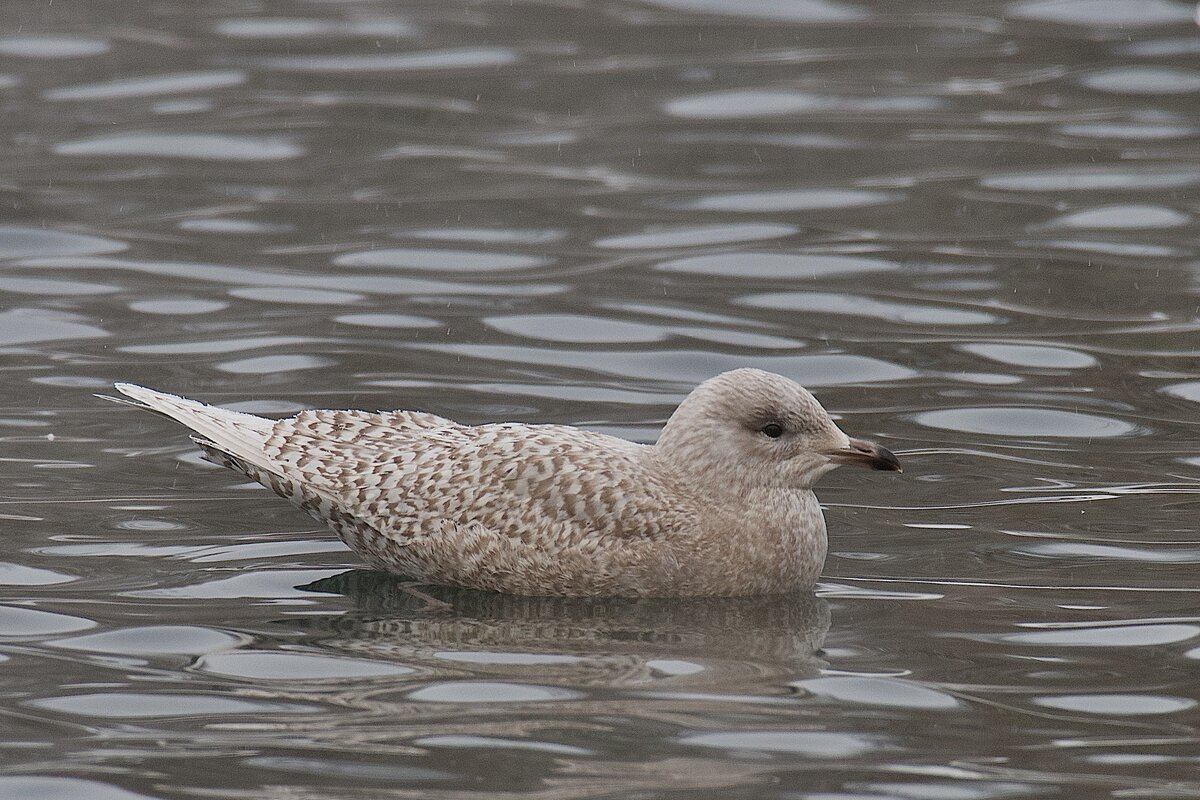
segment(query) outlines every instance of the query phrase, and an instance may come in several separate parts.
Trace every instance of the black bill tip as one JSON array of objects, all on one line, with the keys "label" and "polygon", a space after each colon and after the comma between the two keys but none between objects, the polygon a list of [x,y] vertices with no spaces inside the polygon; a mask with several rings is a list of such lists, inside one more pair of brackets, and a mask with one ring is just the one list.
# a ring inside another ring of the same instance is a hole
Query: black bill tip
[{"label": "black bill tip", "polygon": [[875,443],[857,439],[851,439],[847,448],[835,450],[826,453],[834,463],[865,467],[873,470],[903,472],[899,459],[890,450]]}]

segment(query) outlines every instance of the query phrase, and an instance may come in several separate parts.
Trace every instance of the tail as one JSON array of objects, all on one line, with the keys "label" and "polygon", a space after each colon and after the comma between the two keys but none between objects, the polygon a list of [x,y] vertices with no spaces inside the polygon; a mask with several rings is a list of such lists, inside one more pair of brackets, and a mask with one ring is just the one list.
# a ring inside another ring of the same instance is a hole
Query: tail
[{"label": "tail", "polygon": [[192,438],[207,451],[211,449],[230,454],[249,464],[269,469],[269,462],[264,451],[274,425],[274,421],[252,415],[218,408],[177,396],[128,383],[116,383],[114,388],[134,402],[129,404],[160,413],[181,423],[200,436]]},{"label": "tail", "polygon": [[320,473],[292,469],[288,464],[272,458],[270,445],[277,423],[273,420],[218,408],[177,396],[126,383],[116,383],[115,388],[131,400],[116,398],[107,399],[151,410],[176,420],[199,435],[191,437],[210,462],[232,469],[269,488],[343,535],[346,530],[371,532],[370,536],[379,536],[366,522],[354,519],[336,488],[320,484]]}]

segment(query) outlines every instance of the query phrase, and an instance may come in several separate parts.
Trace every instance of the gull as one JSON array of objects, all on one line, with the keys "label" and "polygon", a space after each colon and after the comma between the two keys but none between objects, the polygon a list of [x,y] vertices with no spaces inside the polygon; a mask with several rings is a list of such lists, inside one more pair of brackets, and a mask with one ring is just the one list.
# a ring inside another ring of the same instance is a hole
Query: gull
[{"label": "gull", "polygon": [[414,411],[309,410],[279,421],[228,410],[128,383],[114,385],[135,404],[170,417],[191,429],[207,460],[232,469],[269,488],[325,524],[371,566],[427,583],[537,596],[616,597],[746,596],[810,590],[819,575],[827,550],[826,524],[812,486],[824,474],[842,464],[900,472],[900,462],[887,448],[845,435],[809,391],[784,376],[744,367],[717,375],[693,389],[669,418],[655,444],[647,445],[569,426],[510,423],[464,425],[434,414]]}]

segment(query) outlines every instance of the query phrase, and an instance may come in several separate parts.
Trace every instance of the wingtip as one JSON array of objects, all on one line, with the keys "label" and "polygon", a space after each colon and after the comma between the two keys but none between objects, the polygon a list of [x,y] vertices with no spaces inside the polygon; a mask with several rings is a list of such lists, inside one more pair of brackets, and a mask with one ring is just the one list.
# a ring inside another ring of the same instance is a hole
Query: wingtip
[{"label": "wingtip", "polygon": [[93,396],[111,402],[141,408],[147,408],[146,398],[147,394],[153,394],[153,391],[139,385],[126,382],[114,382],[113,387],[125,397],[118,397],[110,395],[97,393]]},{"label": "wingtip", "polygon": [[127,396],[133,396],[140,391],[147,391],[145,388],[139,385],[126,382],[115,382],[113,385],[117,391]]}]

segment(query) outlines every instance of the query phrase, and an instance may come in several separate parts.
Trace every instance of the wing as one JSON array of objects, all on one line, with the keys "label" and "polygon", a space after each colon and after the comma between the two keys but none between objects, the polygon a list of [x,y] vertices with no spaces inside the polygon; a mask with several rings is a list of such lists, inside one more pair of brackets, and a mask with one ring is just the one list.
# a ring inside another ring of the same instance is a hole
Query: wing
[{"label": "wing", "polygon": [[318,410],[276,423],[266,449],[275,471],[318,502],[300,502],[314,517],[326,512],[320,498],[333,498],[332,509],[325,518],[344,540],[378,566],[438,582],[529,594],[627,594],[651,583],[648,574],[670,566],[666,540],[697,531],[697,503],[662,482],[646,462],[648,448],[611,437],[560,426],[488,425],[474,427],[422,417],[421,424],[389,424],[395,416]]},{"label": "wing", "polygon": [[652,462],[649,448],[612,437],[568,427],[509,424],[465,426],[432,414],[414,412],[310,411],[278,422],[226,410],[122,383],[116,388],[140,404],[181,421],[200,435],[193,438],[211,460],[247,475],[326,523],[376,566],[440,582],[528,594],[639,594],[677,567],[669,540],[688,540],[697,531],[701,499],[679,485],[670,485]]},{"label": "wing", "polygon": [[563,426],[496,425],[464,426],[431,414],[312,411],[276,423],[264,450],[275,471],[337,498],[344,509],[397,541],[409,543],[423,536],[441,535],[447,525],[487,530],[493,535],[550,546],[578,547],[592,537],[657,539],[679,524],[675,514],[678,499],[645,464],[646,447],[619,439]]}]

